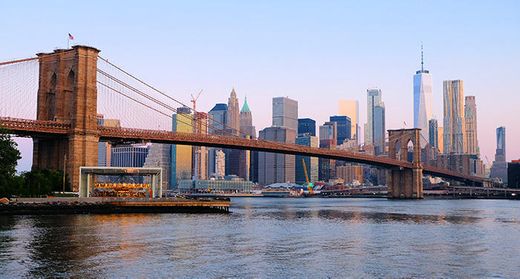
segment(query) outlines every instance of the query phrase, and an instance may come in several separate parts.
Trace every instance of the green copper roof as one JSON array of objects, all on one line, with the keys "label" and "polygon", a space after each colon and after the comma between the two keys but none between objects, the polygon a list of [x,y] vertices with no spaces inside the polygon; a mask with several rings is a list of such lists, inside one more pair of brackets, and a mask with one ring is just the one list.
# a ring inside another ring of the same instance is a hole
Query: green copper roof
[{"label": "green copper roof", "polygon": [[245,97],[244,103],[242,108],[241,111],[242,112],[251,112],[247,102],[247,97]]}]

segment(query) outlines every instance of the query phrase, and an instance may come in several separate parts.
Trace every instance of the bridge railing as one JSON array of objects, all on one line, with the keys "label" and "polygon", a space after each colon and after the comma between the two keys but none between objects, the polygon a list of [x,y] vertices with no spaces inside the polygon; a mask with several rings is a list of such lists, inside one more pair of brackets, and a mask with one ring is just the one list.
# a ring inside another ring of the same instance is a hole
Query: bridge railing
[{"label": "bridge railing", "polygon": [[70,124],[54,121],[36,120],[15,118],[9,117],[0,117],[0,127],[5,129],[12,130],[15,132],[19,131],[34,132],[43,132],[66,133],[70,128]]},{"label": "bridge railing", "polygon": [[182,142],[203,145],[218,145],[231,147],[244,148],[259,149],[266,152],[273,152],[299,154],[306,156],[327,157],[339,160],[351,161],[390,167],[398,167],[411,168],[412,164],[405,161],[399,161],[394,159],[349,151],[311,147],[288,143],[283,143],[258,139],[248,139],[239,137],[215,135],[175,132],[160,130],[154,130],[123,128],[103,127],[99,127],[101,137],[134,140],[173,142]]}]

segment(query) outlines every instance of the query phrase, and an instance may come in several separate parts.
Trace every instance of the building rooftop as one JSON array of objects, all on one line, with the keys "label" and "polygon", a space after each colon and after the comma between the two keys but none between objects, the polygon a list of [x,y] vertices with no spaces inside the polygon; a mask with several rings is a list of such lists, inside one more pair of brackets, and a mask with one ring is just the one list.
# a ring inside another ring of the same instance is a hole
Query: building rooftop
[{"label": "building rooftop", "polygon": [[227,110],[228,108],[227,104],[223,103],[218,103],[209,111],[220,111]]},{"label": "building rooftop", "polygon": [[248,107],[247,97],[245,97],[244,103],[242,108],[241,111],[242,112],[251,112],[249,106]]}]

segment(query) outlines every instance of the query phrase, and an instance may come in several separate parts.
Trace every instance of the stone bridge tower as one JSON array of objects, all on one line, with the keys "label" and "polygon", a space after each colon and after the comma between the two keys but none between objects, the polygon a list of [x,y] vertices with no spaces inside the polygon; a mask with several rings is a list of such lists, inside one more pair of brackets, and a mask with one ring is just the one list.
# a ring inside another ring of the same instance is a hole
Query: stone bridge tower
[{"label": "stone bridge tower", "polygon": [[412,162],[412,169],[392,169],[388,170],[387,178],[388,194],[388,198],[397,198],[418,199],[423,198],[423,190],[422,173],[423,171],[421,162],[420,129],[413,129],[389,130],[389,157],[393,159]]},{"label": "stone bridge tower", "polygon": [[98,50],[87,46],[75,46],[71,49],[64,49],[56,50],[52,53],[43,53],[37,54],[39,61],[39,84],[37,104],[37,120],[47,120],[71,124],[68,134],[60,138],[40,137],[34,138],[33,161],[33,169],[44,169],[65,170],[74,191],[78,191],[79,183],[79,166],[97,166],[98,144],[99,140],[97,122],[97,82],[96,78]]}]

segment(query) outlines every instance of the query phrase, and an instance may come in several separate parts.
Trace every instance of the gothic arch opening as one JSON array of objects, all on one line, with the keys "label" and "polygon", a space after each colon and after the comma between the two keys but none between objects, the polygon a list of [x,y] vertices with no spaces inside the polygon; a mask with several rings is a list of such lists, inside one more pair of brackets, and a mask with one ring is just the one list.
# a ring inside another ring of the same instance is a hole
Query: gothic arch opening
[{"label": "gothic arch opening", "polygon": [[56,114],[56,93],[57,81],[57,77],[56,73],[53,73],[50,79],[49,90],[45,96],[45,104],[47,120],[55,120]]},{"label": "gothic arch opening", "polygon": [[73,99],[73,95],[75,83],[75,72],[71,69],[68,75],[67,76],[66,84],[65,84],[63,100],[64,101],[63,106],[64,110],[63,115],[65,119],[70,120],[71,120],[72,114]]},{"label": "gothic arch opening", "polygon": [[400,160],[401,160],[401,144],[399,140],[397,140],[394,145],[395,155],[395,159]]},{"label": "gothic arch opening", "polygon": [[413,162],[414,152],[414,144],[412,140],[410,139],[409,138],[407,145],[407,161],[412,162]]}]

